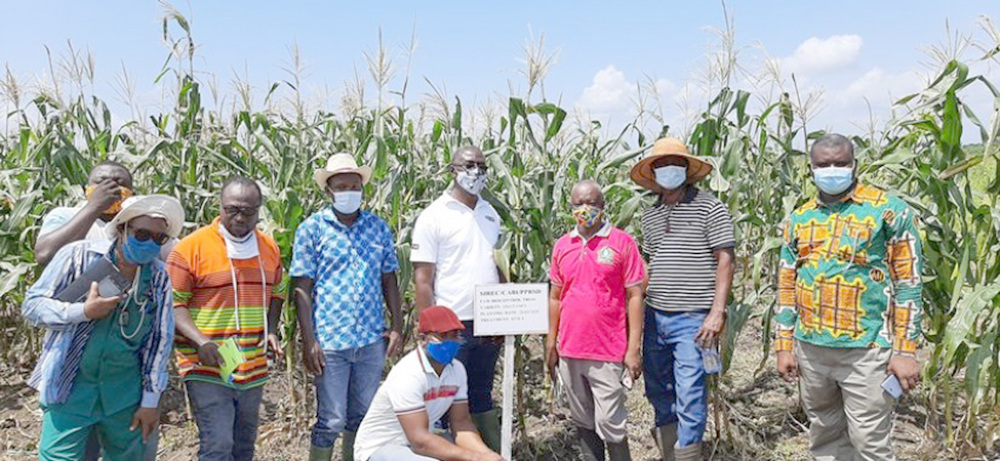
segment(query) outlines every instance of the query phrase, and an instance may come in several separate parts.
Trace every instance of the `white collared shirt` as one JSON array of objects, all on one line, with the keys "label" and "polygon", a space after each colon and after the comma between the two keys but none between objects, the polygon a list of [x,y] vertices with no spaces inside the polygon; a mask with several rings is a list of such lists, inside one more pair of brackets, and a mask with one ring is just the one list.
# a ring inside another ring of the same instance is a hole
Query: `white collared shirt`
[{"label": "white collared shirt", "polygon": [[467,401],[467,378],[464,366],[457,360],[446,366],[438,376],[420,346],[406,355],[394,366],[377,392],[358,430],[355,442],[355,459],[365,461],[382,446],[410,446],[397,416],[427,411],[428,430],[432,429],[435,423],[449,411],[453,404]]},{"label": "white collared shirt", "polygon": [[445,193],[420,214],[413,231],[410,261],[436,264],[434,286],[435,304],[450,308],[462,320],[473,320],[473,308],[474,288],[478,285],[499,283],[499,277],[494,256],[494,250],[499,242],[501,221],[497,211],[485,200],[479,197],[474,210],[452,197],[450,191]]}]

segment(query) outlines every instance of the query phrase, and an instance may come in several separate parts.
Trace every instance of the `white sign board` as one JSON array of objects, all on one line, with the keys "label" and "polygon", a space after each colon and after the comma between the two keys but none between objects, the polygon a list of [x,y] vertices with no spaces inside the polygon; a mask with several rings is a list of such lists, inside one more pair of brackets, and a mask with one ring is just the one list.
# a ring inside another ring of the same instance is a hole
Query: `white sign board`
[{"label": "white sign board", "polygon": [[534,334],[546,334],[548,330],[548,284],[496,284],[494,285],[480,285],[476,287],[474,301],[474,336],[492,336]]},{"label": "white sign board", "polygon": [[504,358],[501,456],[508,461],[512,461],[513,402],[515,335],[548,333],[548,284],[495,284],[476,286],[474,300],[474,336],[504,336]]}]

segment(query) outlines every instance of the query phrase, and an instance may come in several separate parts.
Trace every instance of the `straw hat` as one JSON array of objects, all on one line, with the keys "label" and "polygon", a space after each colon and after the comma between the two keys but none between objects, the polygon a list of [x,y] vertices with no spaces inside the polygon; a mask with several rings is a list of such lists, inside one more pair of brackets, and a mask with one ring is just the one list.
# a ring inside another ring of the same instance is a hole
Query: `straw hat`
[{"label": "straw hat", "polygon": [[655,174],[653,166],[656,161],[669,156],[684,158],[687,162],[687,183],[694,183],[704,178],[712,171],[713,167],[710,163],[690,154],[686,146],[678,138],[666,137],[659,139],[655,142],[647,156],[632,168],[630,176],[634,182],[647,189],[656,191],[660,189],[655,180]]},{"label": "straw hat", "polygon": [[168,225],[167,234],[173,238],[178,237],[183,227],[184,221],[184,211],[180,201],[173,197],[165,195],[142,195],[130,197],[123,202],[122,209],[108,224],[106,228],[109,237],[116,237],[119,226],[141,216],[146,216],[165,219]]},{"label": "straw hat", "polygon": [[314,178],[318,186],[322,189],[327,188],[327,180],[334,175],[345,173],[353,173],[361,176],[363,184],[367,184],[370,178],[372,171],[370,167],[366,166],[358,166],[352,154],[345,153],[338,153],[330,157],[325,168],[316,170],[315,169]]}]

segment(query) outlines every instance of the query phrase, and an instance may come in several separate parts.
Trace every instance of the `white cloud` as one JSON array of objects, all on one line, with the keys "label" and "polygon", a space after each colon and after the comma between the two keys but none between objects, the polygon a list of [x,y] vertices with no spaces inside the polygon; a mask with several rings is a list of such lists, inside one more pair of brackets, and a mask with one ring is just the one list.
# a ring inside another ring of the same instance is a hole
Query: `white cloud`
[{"label": "white cloud", "polygon": [[857,35],[835,35],[825,39],[814,37],[808,39],[801,43],[792,55],[780,60],[780,64],[783,71],[799,74],[807,74],[841,69],[854,63],[858,57],[863,44],[863,39]]},{"label": "white cloud", "polygon": [[850,83],[842,90],[835,94],[838,103],[846,105],[861,103],[866,99],[888,105],[897,99],[920,90],[921,85],[917,74],[912,72],[906,72],[895,74],[889,73],[878,67],[874,67]]},{"label": "white cloud", "polygon": [[660,96],[661,98],[672,93],[676,92],[678,88],[676,84],[670,80],[666,79],[660,79],[655,82],[654,86],[656,91]]},{"label": "white cloud", "polygon": [[629,93],[634,89],[634,85],[627,80],[624,73],[610,65],[598,71],[593,78],[592,84],[584,89],[582,95],[575,105],[579,109],[595,113],[608,114],[619,111],[627,107],[629,100]]}]

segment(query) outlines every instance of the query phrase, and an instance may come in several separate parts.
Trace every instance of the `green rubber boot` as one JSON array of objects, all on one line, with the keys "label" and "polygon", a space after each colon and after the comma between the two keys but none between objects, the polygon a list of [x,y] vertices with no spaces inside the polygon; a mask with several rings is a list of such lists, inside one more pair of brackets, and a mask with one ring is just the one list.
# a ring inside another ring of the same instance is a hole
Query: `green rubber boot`
[{"label": "green rubber boot", "polygon": [[682,447],[675,447],[676,459],[678,461],[701,461],[701,443],[695,443],[695,444]]},{"label": "green rubber boot", "polygon": [[356,436],[356,432],[345,431],[342,435],[342,461],[354,461],[354,444]]},{"label": "green rubber boot", "polygon": [[580,453],[580,461],[605,461],[605,444],[595,431],[579,427],[573,427],[575,445]]},{"label": "green rubber boot", "polygon": [[677,423],[669,425],[653,428],[651,432],[658,448],[660,452],[662,461],[675,461],[675,445],[677,441]]},{"label": "green rubber boot", "polygon": [[327,448],[319,447],[313,445],[310,449],[309,457],[309,461],[330,461],[332,460],[334,448],[332,446]]},{"label": "green rubber boot", "polygon": [[609,456],[609,461],[631,461],[630,450],[627,437],[618,443],[607,443],[607,447]]},{"label": "green rubber boot", "polygon": [[472,419],[479,432],[482,439],[487,446],[495,452],[499,453],[501,449],[501,432],[499,412],[497,409],[484,412],[471,414]]}]

